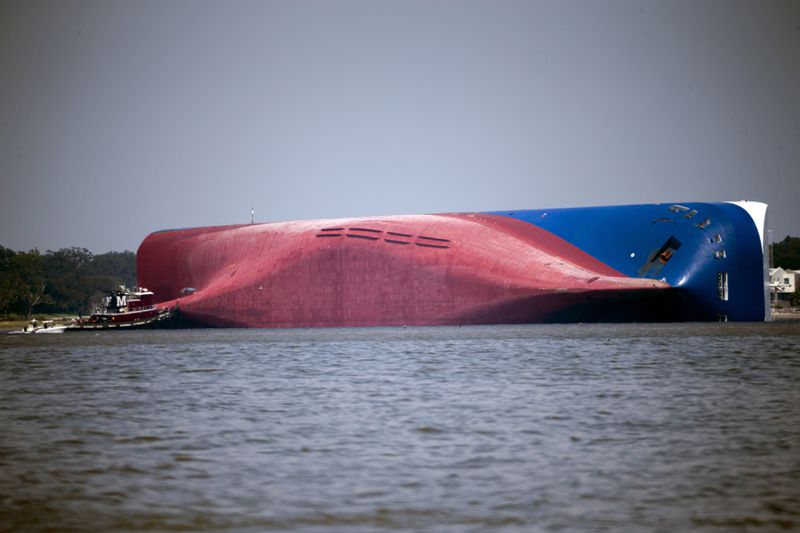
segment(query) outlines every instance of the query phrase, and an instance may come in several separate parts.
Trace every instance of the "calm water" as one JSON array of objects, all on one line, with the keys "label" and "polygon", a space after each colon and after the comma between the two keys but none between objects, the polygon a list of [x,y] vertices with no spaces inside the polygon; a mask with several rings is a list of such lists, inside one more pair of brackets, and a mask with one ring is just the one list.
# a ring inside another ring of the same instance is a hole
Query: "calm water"
[{"label": "calm water", "polygon": [[769,531],[800,528],[800,322],[774,324],[501,326],[490,327],[281,330],[197,330],[0,337],[0,530],[9,531],[425,531]]}]

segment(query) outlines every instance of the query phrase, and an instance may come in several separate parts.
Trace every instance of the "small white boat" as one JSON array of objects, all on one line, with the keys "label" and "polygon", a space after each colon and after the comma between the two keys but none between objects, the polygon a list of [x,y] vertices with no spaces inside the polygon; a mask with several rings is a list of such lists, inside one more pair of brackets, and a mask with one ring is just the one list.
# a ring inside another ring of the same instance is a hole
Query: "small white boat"
[{"label": "small white boat", "polygon": [[38,324],[36,320],[32,320],[30,325],[26,326],[21,330],[8,332],[11,334],[56,334],[63,333],[67,330],[67,325],[56,325],[51,321],[45,321]]},{"label": "small white boat", "polygon": [[66,332],[67,326],[65,325],[55,325],[57,326],[42,327],[33,331],[33,333],[38,334],[57,334]]}]

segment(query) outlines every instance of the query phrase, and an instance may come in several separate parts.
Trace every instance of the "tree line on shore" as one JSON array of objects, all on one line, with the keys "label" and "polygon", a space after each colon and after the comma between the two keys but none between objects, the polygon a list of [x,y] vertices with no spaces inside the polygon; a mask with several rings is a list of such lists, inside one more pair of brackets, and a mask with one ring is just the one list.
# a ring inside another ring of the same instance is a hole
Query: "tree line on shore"
[{"label": "tree line on shore", "polygon": [[795,237],[787,236],[785,239],[772,245],[772,258],[774,267],[781,267],[785,269],[800,270],[800,237]]},{"label": "tree line on shore", "polygon": [[74,247],[40,253],[37,249],[19,252],[0,246],[0,316],[7,320],[16,317],[31,318],[33,313],[55,313],[88,314],[104,295],[119,285],[136,286],[136,265],[135,254],[130,251],[95,254],[84,248]]}]

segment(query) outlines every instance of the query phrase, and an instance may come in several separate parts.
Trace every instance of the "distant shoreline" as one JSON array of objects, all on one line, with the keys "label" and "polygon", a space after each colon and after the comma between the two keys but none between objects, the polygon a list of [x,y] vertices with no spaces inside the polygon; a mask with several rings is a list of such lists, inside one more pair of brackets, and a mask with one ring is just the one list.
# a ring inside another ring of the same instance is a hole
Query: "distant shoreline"
[{"label": "distant shoreline", "polygon": [[[793,308],[789,311],[785,310],[778,311],[772,310],[772,322],[800,322],[800,308]],[[0,335],[6,334],[12,331],[19,331],[31,322],[24,320],[13,320],[11,321],[0,321]],[[57,316],[37,318],[37,321],[41,322],[47,320],[52,320],[56,322],[63,323],[69,322],[74,317],[71,315],[57,315]]]},{"label": "distant shoreline", "polygon": [[800,308],[790,308],[787,310],[772,310],[772,316],[773,320],[780,321],[800,321]]}]

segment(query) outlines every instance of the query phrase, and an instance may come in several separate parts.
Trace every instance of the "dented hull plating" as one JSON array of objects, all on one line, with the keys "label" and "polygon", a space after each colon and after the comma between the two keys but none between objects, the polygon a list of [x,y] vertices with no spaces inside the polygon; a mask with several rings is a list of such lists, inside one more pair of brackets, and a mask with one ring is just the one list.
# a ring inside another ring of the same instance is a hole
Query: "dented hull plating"
[{"label": "dented hull plating", "polygon": [[[148,236],[137,251],[139,283],[152,289],[164,306],[175,305],[191,322],[220,327],[318,327],[318,326],[453,325],[576,321],[764,320],[761,262],[763,260],[756,224],[730,204],[701,204],[733,207],[699,229],[698,221],[709,217],[695,207],[700,204],[580,208],[570,210],[392,216],[213,227],[159,231]],[[758,279],[739,288],[738,274],[750,274]],[[723,296],[720,272],[725,272],[725,291]],[[592,233],[592,247],[581,239]]]}]

